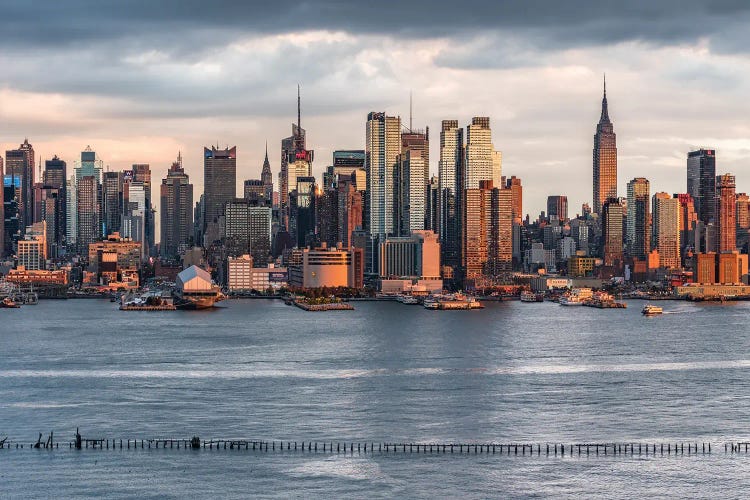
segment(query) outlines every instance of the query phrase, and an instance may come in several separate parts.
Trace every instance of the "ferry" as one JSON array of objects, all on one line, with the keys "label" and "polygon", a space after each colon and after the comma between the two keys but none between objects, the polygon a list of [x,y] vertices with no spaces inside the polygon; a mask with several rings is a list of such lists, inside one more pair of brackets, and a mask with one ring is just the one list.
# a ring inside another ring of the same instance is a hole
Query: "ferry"
[{"label": "ferry", "polygon": [[435,310],[439,309],[439,305],[437,300],[433,297],[426,297],[423,303],[423,307],[427,309]]},{"label": "ferry", "polygon": [[559,304],[563,306],[584,306],[583,300],[581,300],[579,296],[575,295],[571,295],[569,296],[564,296],[559,299]]},{"label": "ferry", "polygon": [[404,304],[409,305],[415,305],[419,303],[417,298],[413,296],[401,294],[397,296],[397,301]]},{"label": "ferry", "polygon": [[660,307],[648,304],[643,307],[642,311],[641,311],[643,315],[647,316],[651,316],[658,315],[663,313],[663,309]]},{"label": "ferry", "polygon": [[527,291],[522,291],[520,298],[521,302],[533,303],[534,302],[544,302],[544,295],[531,292]]}]

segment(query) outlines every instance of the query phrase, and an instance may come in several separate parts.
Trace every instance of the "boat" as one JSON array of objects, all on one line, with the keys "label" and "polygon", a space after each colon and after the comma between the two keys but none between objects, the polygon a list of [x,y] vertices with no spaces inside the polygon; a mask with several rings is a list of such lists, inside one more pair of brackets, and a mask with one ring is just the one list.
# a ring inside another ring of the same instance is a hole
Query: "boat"
[{"label": "boat", "polygon": [[226,298],[219,287],[213,283],[209,273],[200,267],[193,265],[178,274],[174,294],[174,305],[179,309],[204,309],[213,307],[215,303]]},{"label": "boat", "polygon": [[641,311],[643,315],[647,316],[651,316],[658,315],[663,313],[663,309],[660,307],[648,304],[643,307],[642,311]]},{"label": "boat", "polygon": [[404,304],[409,305],[415,305],[419,303],[418,299],[416,297],[409,295],[398,295],[397,297],[397,301]]},{"label": "boat", "polygon": [[536,302],[544,302],[544,295],[539,293],[535,293],[528,291],[522,291],[520,298],[520,301],[529,303]]},{"label": "boat", "polygon": [[[473,297],[467,296],[461,293],[455,293],[457,294],[439,296],[435,300],[437,305],[436,309],[443,310],[462,310],[481,309],[485,307],[480,301]],[[433,307],[428,307],[432,309]]]},{"label": "boat", "polygon": [[563,306],[584,306],[583,300],[582,300],[576,295],[571,295],[569,296],[564,296],[559,299],[559,304]]},{"label": "boat", "polygon": [[434,297],[426,297],[423,303],[423,307],[427,309],[434,310],[435,310],[439,309],[439,305],[437,301]]},{"label": "boat", "polygon": [[36,292],[30,291],[32,292],[27,293],[23,295],[22,303],[25,305],[37,305],[39,300],[38,295]]},{"label": "boat", "polygon": [[0,300],[0,308],[18,308],[21,306],[18,304],[9,297],[5,297],[1,302]]}]

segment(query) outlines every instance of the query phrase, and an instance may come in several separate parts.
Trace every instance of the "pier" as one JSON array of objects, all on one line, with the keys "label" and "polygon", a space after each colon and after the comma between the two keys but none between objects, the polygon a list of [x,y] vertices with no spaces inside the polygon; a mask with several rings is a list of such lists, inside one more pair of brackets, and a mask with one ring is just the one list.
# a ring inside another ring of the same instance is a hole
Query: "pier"
[{"label": "pier", "polygon": [[700,441],[658,442],[581,442],[577,443],[455,442],[423,442],[325,441],[302,441],[235,439],[202,439],[198,437],[135,439],[96,437],[85,438],[76,432],[74,441],[54,441],[54,436],[51,432],[45,440],[40,433],[36,442],[25,442],[0,439],[0,450],[16,450],[25,449],[93,451],[110,450],[178,450],[241,451],[262,454],[287,454],[384,455],[487,455],[522,457],[581,458],[618,457],[690,457],[716,454],[729,455],[750,455],[750,441],[715,443]]}]

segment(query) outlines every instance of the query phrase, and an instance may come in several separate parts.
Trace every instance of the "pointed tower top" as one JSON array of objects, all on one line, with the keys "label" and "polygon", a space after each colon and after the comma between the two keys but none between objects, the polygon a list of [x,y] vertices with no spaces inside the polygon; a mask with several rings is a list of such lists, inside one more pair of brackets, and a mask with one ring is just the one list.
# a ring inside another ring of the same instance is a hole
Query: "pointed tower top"
[{"label": "pointed tower top", "polygon": [[178,163],[180,167],[181,169],[182,167],[182,160],[181,151],[178,150],[177,164]]},{"label": "pointed tower top", "polygon": [[298,134],[301,134],[301,99],[300,90],[300,86],[298,83],[298,100],[297,104],[298,118],[297,124],[298,130]]},{"label": "pointed tower top", "polygon": [[600,119],[600,124],[605,123],[611,123],[608,113],[608,107],[606,91],[606,74],[604,74],[603,85],[603,90],[602,107]]},{"label": "pointed tower top", "polygon": [[267,139],[265,142],[265,162],[268,162],[268,156]]}]

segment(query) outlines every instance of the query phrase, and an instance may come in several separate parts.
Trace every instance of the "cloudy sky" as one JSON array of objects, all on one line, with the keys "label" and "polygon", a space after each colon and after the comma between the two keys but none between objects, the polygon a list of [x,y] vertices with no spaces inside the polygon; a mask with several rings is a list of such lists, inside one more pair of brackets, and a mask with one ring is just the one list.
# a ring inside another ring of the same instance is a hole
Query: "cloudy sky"
[{"label": "cloudy sky", "polygon": [[717,171],[736,173],[739,191],[750,191],[750,139],[748,93],[750,86],[750,5],[742,1],[663,0],[658,2],[590,0],[568,2],[533,0],[510,2],[463,0],[350,2],[345,0],[249,2],[180,0],[166,1],[4,0],[0,28],[0,150],[16,147],[27,136],[43,159],[57,154],[72,165],[85,145],[91,145],[111,169],[123,169],[134,163],[150,163],[156,180],[161,178],[180,149],[196,188],[202,189],[202,146],[211,144],[238,145],[238,181],[259,176],[266,140],[275,180],[279,168],[280,140],[289,135],[296,116],[296,85],[302,85],[303,126],[308,132],[308,146],[315,150],[314,174],[319,177],[335,149],[364,148],[366,113],[380,110],[408,119],[410,89],[414,96],[414,127],[431,127],[431,171],[437,173],[440,120],[451,118],[466,126],[474,115],[490,115],[495,146],[503,152],[503,173],[523,178],[525,211],[537,215],[549,194],[568,194],[573,214],[591,197],[591,148],[601,102],[602,73],[607,73],[610,113],[618,137],[620,193],[632,177],[647,176],[654,191],[685,191],[685,156],[689,149],[707,145],[717,149]]}]

